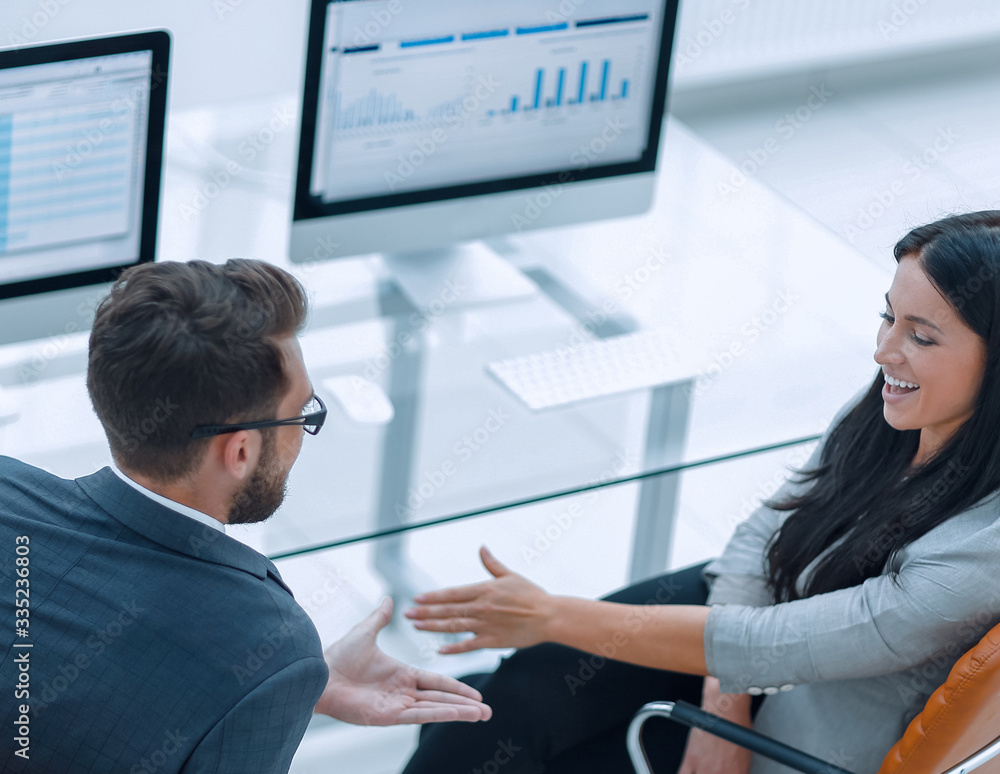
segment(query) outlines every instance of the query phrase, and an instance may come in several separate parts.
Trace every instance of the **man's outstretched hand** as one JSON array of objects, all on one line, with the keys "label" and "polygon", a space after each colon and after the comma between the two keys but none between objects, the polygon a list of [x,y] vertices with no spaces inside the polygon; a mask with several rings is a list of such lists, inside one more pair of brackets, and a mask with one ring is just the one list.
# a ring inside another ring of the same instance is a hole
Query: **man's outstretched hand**
[{"label": "man's outstretched hand", "polygon": [[492,713],[478,691],[452,678],[410,666],[388,656],[376,646],[377,634],[391,621],[393,602],[387,597],[375,611],[325,651],[325,658],[330,671],[329,681],[314,711],[345,721],[362,725],[418,724],[435,722],[488,720]]}]

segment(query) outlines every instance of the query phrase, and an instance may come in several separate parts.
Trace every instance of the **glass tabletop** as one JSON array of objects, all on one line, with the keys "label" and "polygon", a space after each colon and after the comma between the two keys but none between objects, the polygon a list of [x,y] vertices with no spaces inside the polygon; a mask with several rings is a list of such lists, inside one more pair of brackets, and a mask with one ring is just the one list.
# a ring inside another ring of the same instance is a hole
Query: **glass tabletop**
[{"label": "glass tabletop", "polygon": [[[817,437],[839,407],[870,381],[876,369],[871,357],[890,265],[874,265],[786,201],[734,168],[677,121],[667,120],[655,205],[647,215],[518,237],[509,251],[512,259],[543,288],[531,298],[480,307],[418,309],[405,300],[375,256],[287,267],[288,203],[272,191],[227,190],[249,207],[257,225],[248,246],[233,202],[189,225],[169,206],[164,214],[164,259],[186,258],[208,229],[213,244],[231,244],[217,260],[237,254],[271,258],[298,274],[314,299],[310,322],[300,340],[314,389],[332,406],[322,434],[307,438],[289,479],[287,500],[272,520],[229,532],[272,557],[281,557],[618,483],[651,479],[685,468]],[[623,329],[666,328],[683,344],[688,380],[677,385],[685,410],[668,423],[657,409],[662,387],[534,412],[486,372],[488,362],[550,349],[606,333],[608,319]],[[85,335],[0,350],[0,381],[23,406],[19,420],[0,428],[0,450],[66,477],[84,475],[111,460],[84,390]],[[380,384],[394,403],[395,417],[387,424],[358,424],[338,408],[324,381],[355,374]],[[168,200],[179,201],[211,174],[167,159]],[[269,164],[281,171],[292,150],[276,142]],[[46,420],[57,404],[74,420],[53,429]],[[24,382],[24,363],[40,357],[45,366]],[[204,130],[204,115],[187,116],[191,134]],[[662,438],[671,439],[671,449],[649,452]]]}]

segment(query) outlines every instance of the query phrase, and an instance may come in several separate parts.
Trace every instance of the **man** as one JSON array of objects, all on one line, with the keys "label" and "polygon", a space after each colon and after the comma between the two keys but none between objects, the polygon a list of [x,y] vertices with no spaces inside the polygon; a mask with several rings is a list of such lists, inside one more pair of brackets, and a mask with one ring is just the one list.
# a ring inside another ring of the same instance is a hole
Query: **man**
[{"label": "man", "polygon": [[319,432],[326,410],[313,394],[296,336],[304,324],[307,306],[303,289],[290,275],[261,261],[231,260],[222,267],[202,262],[145,264],[126,270],[99,307],[91,335],[87,381],[92,404],[106,432],[115,466],[70,482],[9,458],[0,458],[0,532],[5,600],[22,588],[15,610],[5,603],[8,636],[15,640],[0,661],[4,705],[0,757],[3,772],[286,772],[313,710],[350,722],[377,725],[489,719],[478,692],[450,678],[405,666],[379,651],[374,638],[392,617],[389,600],[323,654],[316,630],[269,560],[224,533],[223,524],[261,522],[283,501],[286,477],[300,450],[304,432]]}]

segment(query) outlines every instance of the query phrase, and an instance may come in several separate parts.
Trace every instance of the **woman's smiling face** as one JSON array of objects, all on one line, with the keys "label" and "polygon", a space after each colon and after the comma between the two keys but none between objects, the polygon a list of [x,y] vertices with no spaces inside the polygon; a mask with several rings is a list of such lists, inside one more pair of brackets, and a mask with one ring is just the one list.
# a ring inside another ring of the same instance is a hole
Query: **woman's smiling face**
[{"label": "woman's smiling face", "polygon": [[985,371],[986,343],[965,324],[960,315],[932,284],[917,258],[911,255],[900,259],[890,290],[886,295],[887,305],[878,334],[874,358],[882,368],[886,382],[883,393],[885,421],[898,430],[921,429],[921,437],[916,463],[925,462],[972,414]]}]

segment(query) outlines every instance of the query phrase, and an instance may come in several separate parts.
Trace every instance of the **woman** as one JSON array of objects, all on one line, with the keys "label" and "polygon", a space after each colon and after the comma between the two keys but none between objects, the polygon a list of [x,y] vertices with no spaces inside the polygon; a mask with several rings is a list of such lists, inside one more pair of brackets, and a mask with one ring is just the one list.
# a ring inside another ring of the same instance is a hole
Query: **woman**
[{"label": "woman", "polygon": [[[625,728],[639,705],[654,699],[685,699],[756,728],[852,771],[873,770],[957,659],[1000,619],[1000,586],[994,582],[1000,547],[1000,257],[1000,210],[953,217],[913,230],[894,247],[898,268],[888,293],[874,357],[880,368],[870,389],[837,416],[802,475],[740,526],[719,560],[640,584],[601,601],[552,596],[503,566],[484,549],[481,558],[494,579],[486,583],[420,595],[408,615],[420,630],[475,633],[474,637],[441,649],[452,654],[484,647],[524,647],[475,683],[495,712],[492,722],[462,729],[450,724],[427,730],[405,773],[498,772],[632,772],[625,750]],[[655,770],[697,774],[783,771],[781,767],[696,731],[686,745],[681,726],[649,724],[645,739]]]}]

